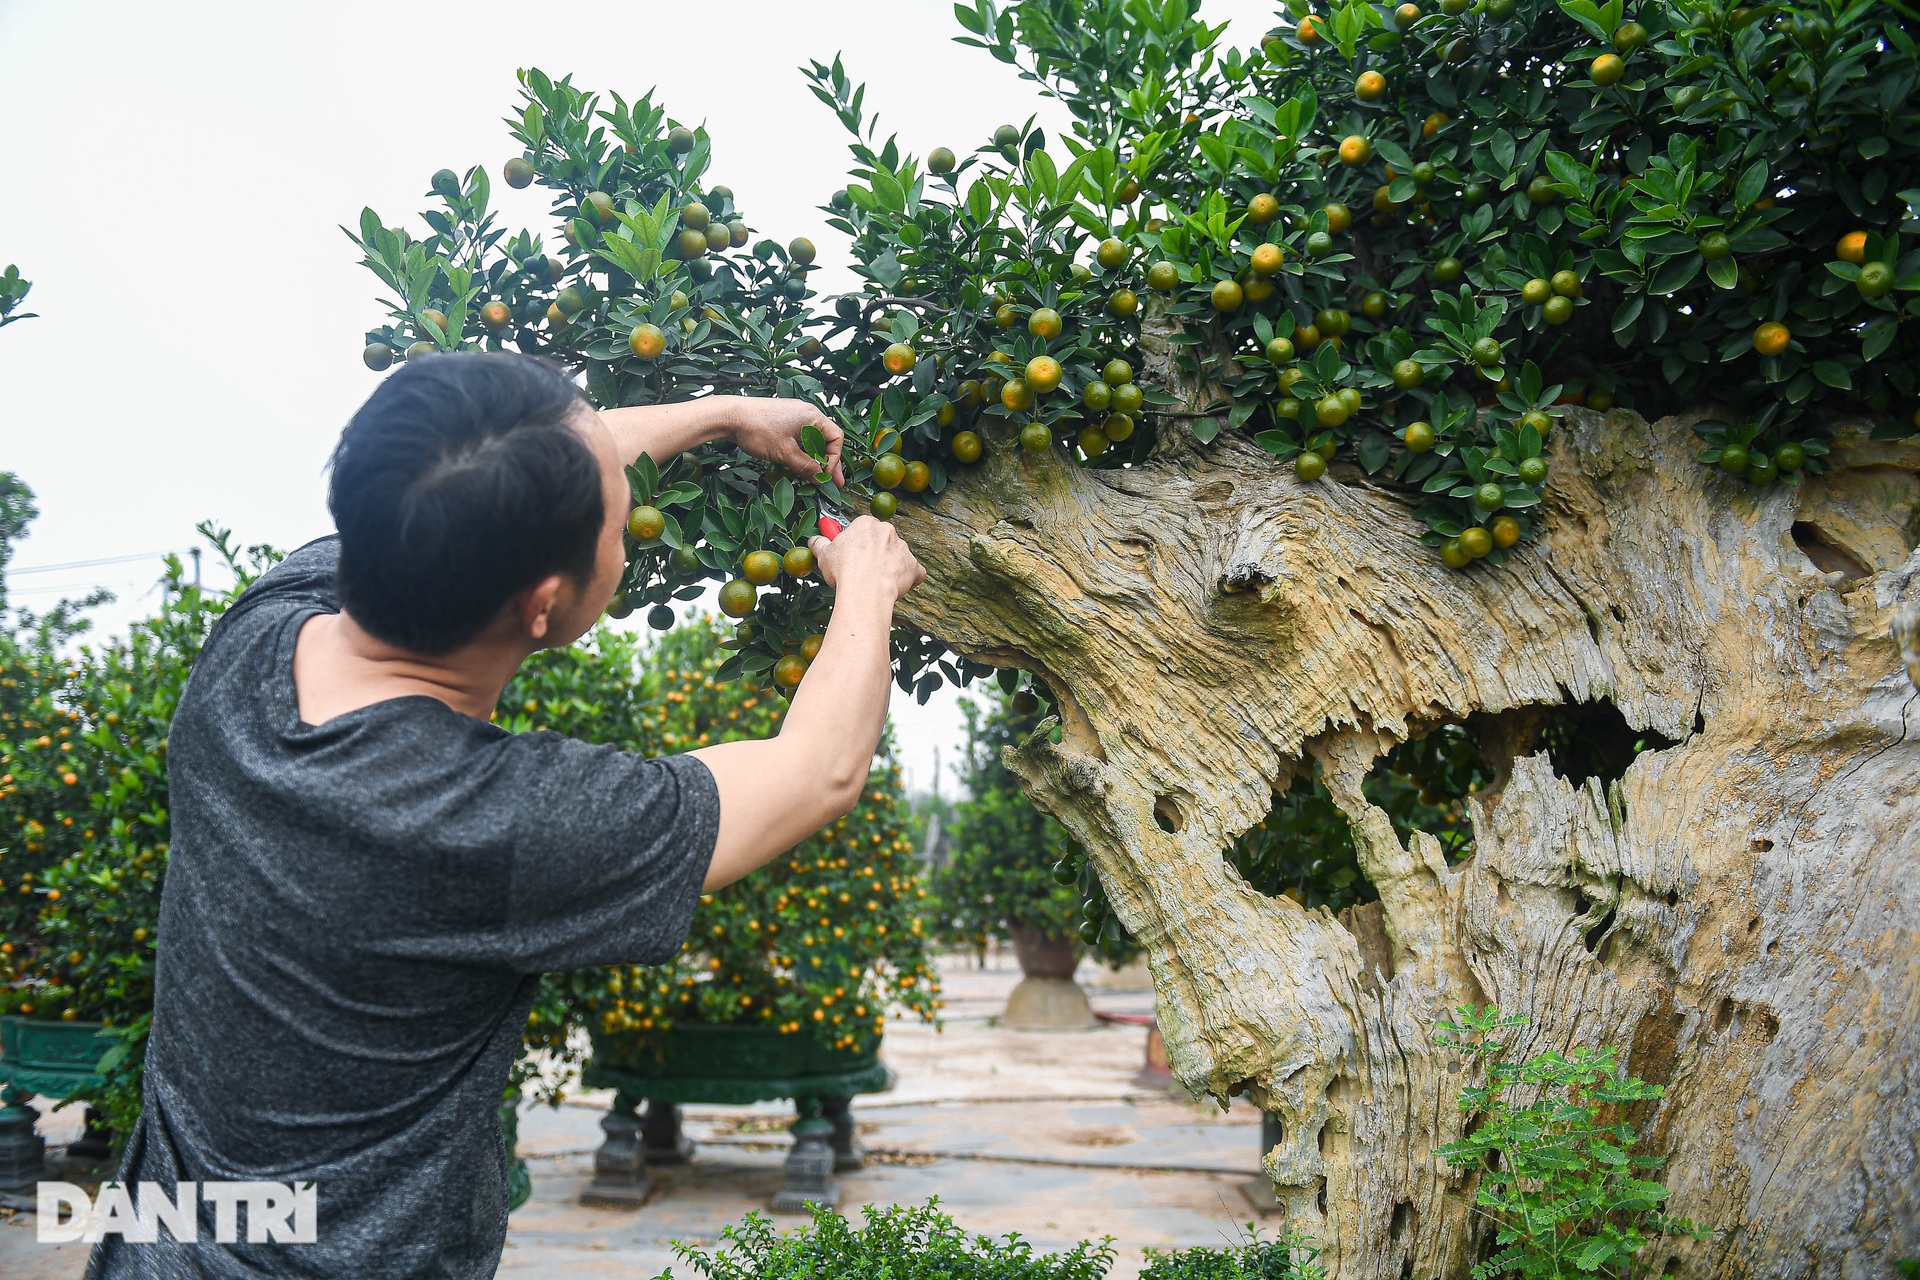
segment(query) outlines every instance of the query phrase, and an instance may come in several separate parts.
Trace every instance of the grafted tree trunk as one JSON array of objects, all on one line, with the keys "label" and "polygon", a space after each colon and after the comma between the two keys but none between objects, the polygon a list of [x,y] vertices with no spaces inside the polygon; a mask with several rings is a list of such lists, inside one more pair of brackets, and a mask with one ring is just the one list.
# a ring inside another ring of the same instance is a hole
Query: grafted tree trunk
[{"label": "grafted tree trunk", "polygon": [[[1475,1244],[1470,1187],[1430,1153],[1461,1133],[1461,1066],[1434,1040],[1434,1024],[1460,1004],[1489,1002],[1528,1018],[1517,1052],[1615,1045],[1633,1073],[1669,1088],[1644,1121],[1677,1211],[1716,1233],[1651,1259],[1689,1276],[1883,1276],[1896,1256],[1920,1252],[1920,1088],[1920,699],[1893,632],[1917,643],[1901,609],[1920,599],[1920,449],[1842,430],[1828,475],[1757,492],[1699,466],[1688,421],[1573,411],[1555,433],[1545,539],[1507,562],[1455,574],[1420,546],[1409,502],[1342,468],[1309,485],[1231,432],[1202,450],[1175,432],[1146,467],[1097,473],[1003,448],[932,505],[903,507],[900,524],[930,573],[907,603],[913,622],[971,656],[1040,673],[1059,696],[1065,735],[1009,754],[1034,799],[1086,845],[1119,916],[1148,950],[1174,1073],[1191,1089],[1246,1096],[1283,1117],[1284,1139],[1267,1160],[1292,1222],[1318,1236],[1334,1277],[1464,1276]],[[1255,892],[1222,853],[1315,763],[1350,823],[1385,931]],[[1429,834],[1402,844],[1362,780],[1391,745],[1480,712],[1484,746],[1509,757],[1496,784],[1471,798],[1475,853],[1451,867]],[[1538,741],[1540,726],[1569,707],[1603,702],[1668,746],[1642,752],[1618,778],[1561,778]]]}]

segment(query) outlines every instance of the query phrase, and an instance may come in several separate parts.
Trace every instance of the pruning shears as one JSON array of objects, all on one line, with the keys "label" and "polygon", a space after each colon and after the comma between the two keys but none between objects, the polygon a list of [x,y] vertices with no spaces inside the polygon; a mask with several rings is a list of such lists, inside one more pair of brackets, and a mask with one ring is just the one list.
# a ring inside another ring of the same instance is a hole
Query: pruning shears
[{"label": "pruning shears", "polygon": [[853,517],[842,508],[823,497],[819,501],[819,514],[817,525],[820,534],[830,541],[834,540],[844,527],[851,522]]}]

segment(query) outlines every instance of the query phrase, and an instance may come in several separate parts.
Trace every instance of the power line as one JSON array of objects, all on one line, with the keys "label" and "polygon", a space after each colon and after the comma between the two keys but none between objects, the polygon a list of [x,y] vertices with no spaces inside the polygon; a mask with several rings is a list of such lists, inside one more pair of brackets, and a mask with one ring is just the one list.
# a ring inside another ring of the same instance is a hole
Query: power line
[{"label": "power line", "polygon": [[136,579],[122,579],[63,584],[10,587],[6,594],[11,598],[20,598],[50,595],[63,595],[72,598],[79,598],[96,589],[105,589],[116,592],[150,584],[150,580],[144,577]]},{"label": "power line", "polygon": [[158,551],[26,567],[6,567],[5,574],[10,577],[28,574],[72,570],[158,558],[177,553],[178,549],[163,549]]}]

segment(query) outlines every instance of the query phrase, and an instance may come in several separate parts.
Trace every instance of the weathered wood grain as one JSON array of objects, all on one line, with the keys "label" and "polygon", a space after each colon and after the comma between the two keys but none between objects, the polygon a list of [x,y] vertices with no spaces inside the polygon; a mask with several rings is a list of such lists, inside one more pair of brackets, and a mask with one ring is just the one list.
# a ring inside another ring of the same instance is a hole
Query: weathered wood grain
[{"label": "weathered wood grain", "polygon": [[[1085,843],[1121,919],[1148,949],[1172,1069],[1189,1088],[1249,1096],[1282,1116],[1285,1138],[1267,1160],[1291,1220],[1318,1235],[1334,1277],[1465,1276],[1476,1241],[1470,1189],[1430,1153],[1460,1132],[1458,1064],[1433,1039],[1434,1024],[1456,1005],[1485,1001],[1530,1018],[1519,1051],[1610,1044],[1669,1094],[1647,1118],[1678,1211],[1713,1229],[1712,1241],[1673,1247],[1679,1275],[1873,1276],[1920,1247],[1920,884],[1920,624],[1894,619],[1920,602],[1920,449],[1842,430],[1828,476],[1758,492],[1698,465],[1687,421],[1573,411],[1555,433],[1546,538],[1500,566],[1453,573],[1419,545],[1408,502],[1337,463],[1326,483],[1304,484],[1237,435],[1201,449],[1175,435],[1145,467],[1102,473],[1000,447],[932,504],[903,507],[899,524],[930,572],[905,615],[965,654],[1042,674],[1061,699],[1064,741],[1035,740],[1008,759],[1035,799]],[[1524,746],[1501,784],[1472,798],[1475,856],[1451,868],[1430,836],[1402,845],[1361,787],[1368,769],[1392,744],[1477,712],[1516,714],[1602,699],[1673,746],[1641,753],[1615,784],[1557,777],[1546,754]],[[1390,971],[1335,916],[1254,892],[1221,855],[1317,759],[1378,891]]]}]

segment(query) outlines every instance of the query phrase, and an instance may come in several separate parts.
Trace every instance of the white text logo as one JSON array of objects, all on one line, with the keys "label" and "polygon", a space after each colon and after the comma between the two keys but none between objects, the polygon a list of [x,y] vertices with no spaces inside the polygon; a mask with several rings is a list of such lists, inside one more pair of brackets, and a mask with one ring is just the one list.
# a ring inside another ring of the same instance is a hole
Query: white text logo
[{"label": "white text logo", "polygon": [[248,1243],[312,1244],[316,1239],[317,1193],[313,1182],[296,1187],[278,1182],[244,1182],[177,1183],[171,1197],[159,1182],[138,1183],[136,1196],[123,1183],[103,1183],[97,1199],[90,1198],[82,1187],[64,1182],[39,1182],[37,1237],[42,1243],[95,1242],[115,1234],[132,1243],[157,1243],[163,1226],[172,1240],[190,1244],[198,1239],[201,1202],[213,1209],[213,1241],[230,1244],[240,1241],[239,1209],[246,1206],[245,1238]]}]

